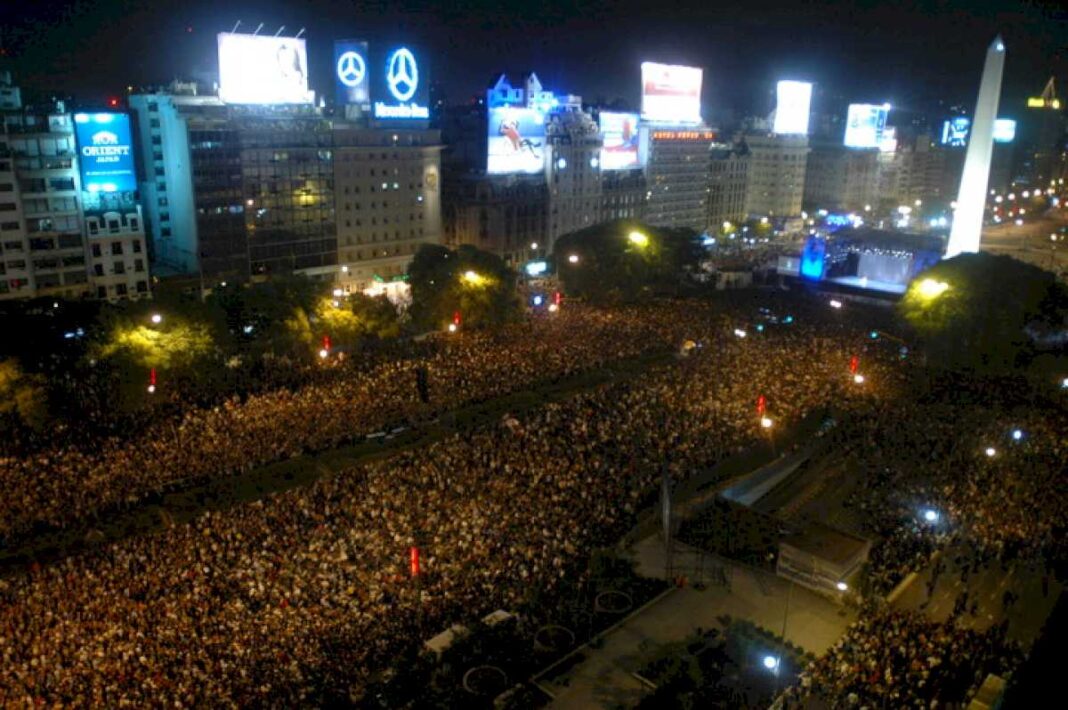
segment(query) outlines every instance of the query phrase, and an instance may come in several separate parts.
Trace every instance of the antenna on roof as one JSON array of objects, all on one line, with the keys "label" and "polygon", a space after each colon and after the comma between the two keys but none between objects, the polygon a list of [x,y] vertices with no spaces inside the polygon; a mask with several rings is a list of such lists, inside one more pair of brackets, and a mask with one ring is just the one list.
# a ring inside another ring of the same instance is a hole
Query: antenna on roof
[{"label": "antenna on roof", "polygon": [[257,35],[260,30],[263,26],[264,24],[265,23],[261,22],[253,33],[253,36]]},{"label": "antenna on roof", "polygon": [[294,39],[299,38],[303,35],[305,31],[306,30],[303,26],[295,36]]},{"label": "antenna on roof", "polygon": [[281,26],[275,34],[274,37],[278,37],[282,32],[285,28],[284,24],[283,26]]},{"label": "antenna on roof", "polygon": [[238,19],[231,31],[231,34],[236,33],[237,30],[241,23],[242,22]]}]

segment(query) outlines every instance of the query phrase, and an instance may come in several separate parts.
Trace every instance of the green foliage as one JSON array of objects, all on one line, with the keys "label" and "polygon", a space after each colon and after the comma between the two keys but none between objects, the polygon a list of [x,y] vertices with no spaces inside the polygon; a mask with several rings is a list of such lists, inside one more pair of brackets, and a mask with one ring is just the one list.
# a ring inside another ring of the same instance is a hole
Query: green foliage
[{"label": "green foliage", "polygon": [[914,331],[925,347],[930,364],[955,369],[995,371],[1015,368],[1026,364],[1035,351],[1027,329],[1031,326],[1063,328],[1068,311],[1063,291],[1051,273],[1008,257],[980,253],[962,255],[939,263],[916,278],[898,305],[898,313]]},{"label": "green foliage", "polygon": [[315,310],[315,330],[317,334],[329,336],[333,347],[337,347],[350,350],[371,339],[382,339],[396,337],[400,331],[399,320],[395,309],[386,297],[375,298],[360,294],[355,294],[337,298],[325,297],[320,300]]},{"label": "green foliage", "polygon": [[48,402],[43,376],[26,374],[21,368],[17,360],[10,358],[0,362],[0,422],[18,423],[30,429],[41,430],[48,419]]},{"label": "green foliage", "polygon": [[439,329],[451,322],[454,313],[459,310],[464,328],[498,327],[517,318],[522,311],[515,288],[516,275],[498,256],[468,245],[461,246],[455,251],[436,245],[424,245],[415,255],[408,272],[412,295],[411,315],[414,322],[422,328]]},{"label": "green foliage", "polygon": [[[698,265],[701,255],[696,233],[691,230],[654,228],[635,221],[619,220],[596,225],[561,237],[556,243],[553,254],[555,266],[567,294],[600,303],[633,301],[658,292],[675,293],[686,281],[686,273]],[[639,241],[630,239],[633,233],[645,237]]]}]

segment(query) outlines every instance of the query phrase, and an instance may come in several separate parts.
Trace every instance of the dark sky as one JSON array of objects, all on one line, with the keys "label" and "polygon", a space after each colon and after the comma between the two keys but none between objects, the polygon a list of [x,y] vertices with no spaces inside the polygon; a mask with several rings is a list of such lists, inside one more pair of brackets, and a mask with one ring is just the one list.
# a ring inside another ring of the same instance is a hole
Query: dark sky
[{"label": "dark sky", "polygon": [[932,99],[973,103],[985,48],[999,31],[1008,47],[1004,104],[1040,91],[1051,71],[1068,79],[1068,13],[1060,2],[985,0],[896,0],[838,3],[816,0],[777,3],[760,0],[706,0],[702,2],[578,0],[567,1],[453,0],[449,1],[235,0],[6,0],[1,41],[26,89],[72,95],[86,103],[97,103],[128,85],[156,84],[191,75],[193,69],[216,70],[215,35],[241,20],[248,31],[263,21],[266,34],[285,24],[287,35],[305,26],[314,88],[321,93],[333,91],[328,72],[334,38],[397,38],[423,47],[422,68],[443,86],[449,99],[456,102],[481,91],[497,72],[535,69],[550,90],[581,94],[586,101],[624,99],[636,105],[639,97],[639,64],[644,60],[692,64],[705,68],[705,113],[725,108],[762,113],[771,109],[773,82],[780,77],[816,81],[817,91],[853,101],[890,102],[900,108],[927,108]]}]

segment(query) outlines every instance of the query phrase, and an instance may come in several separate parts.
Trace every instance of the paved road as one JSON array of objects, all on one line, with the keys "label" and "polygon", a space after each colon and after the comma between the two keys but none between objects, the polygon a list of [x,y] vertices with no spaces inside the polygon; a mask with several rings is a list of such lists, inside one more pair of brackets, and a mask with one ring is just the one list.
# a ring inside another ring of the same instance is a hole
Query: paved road
[{"label": "paved road", "polygon": [[1012,256],[1020,260],[1060,273],[1068,273],[1068,239],[1055,241],[1050,240],[1050,233],[1059,233],[1059,229],[1068,224],[1068,210],[1060,209],[1043,218],[1025,222],[1021,227],[1011,223],[985,227],[982,234],[981,249],[987,252]]}]

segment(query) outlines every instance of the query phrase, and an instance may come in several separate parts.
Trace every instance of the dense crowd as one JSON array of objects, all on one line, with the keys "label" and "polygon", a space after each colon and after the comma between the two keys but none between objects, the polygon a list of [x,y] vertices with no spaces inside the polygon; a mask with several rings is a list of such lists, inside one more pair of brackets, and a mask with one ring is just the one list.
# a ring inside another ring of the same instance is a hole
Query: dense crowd
[{"label": "dense crowd", "polygon": [[1022,657],[1019,645],[1005,639],[1005,627],[1000,625],[982,633],[957,627],[952,622],[944,624],[932,623],[919,614],[908,612],[879,611],[866,614],[851,626],[830,650],[801,673],[797,684],[789,688],[781,699],[784,708],[826,705],[845,708],[913,708],[925,710],[957,706],[971,688],[978,687],[989,672],[1004,675],[1017,666]]},{"label": "dense crowd", "polygon": [[[331,448],[376,431],[552,380],[623,358],[677,345],[680,326],[637,307],[613,312],[570,307],[556,317],[518,325],[496,334],[467,333],[461,338],[443,338],[417,357],[381,363],[371,369],[355,368],[350,376],[339,376],[298,389],[284,389],[227,401],[216,407],[191,409],[179,420],[163,421],[132,438],[114,437],[91,449],[70,447],[21,458],[0,458],[0,540],[16,537],[37,524],[59,527],[78,525],[121,506],[134,504],[170,486],[193,483],[217,476],[235,474],[272,461]],[[429,402],[422,402],[415,384],[419,367],[427,372]]]},{"label": "dense crowd", "polygon": [[[654,494],[664,466],[679,479],[764,436],[754,410],[755,393],[765,393],[769,413],[784,425],[840,396],[850,351],[859,336],[840,323],[798,317],[795,323],[767,328],[760,337],[736,338],[722,309],[696,304],[675,304],[620,316],[610,329],[620,339],[595,343],[602,358],[627,354],[628,318],[655,320],[673,337],[683,331],[702,346],[684,360],[473,431],[250,504],[208,514],[158,535],[114,542],[97,551],[19,573],[0,582],[0,704],[15,702],[145,706],[165,696],[173,705],[302,704],[359,700],[370,675],[447,623],[496,608],[520,609],[536,593],[542,601],[569,578],[580,575],[593,547],[613,542]],[[422,574],[416,584],[408,576],[408,549],[414,544],[422,548]],[[495,367],[474,353],[468,367]],[[574,340],[599,338],[592,326]]]}]

